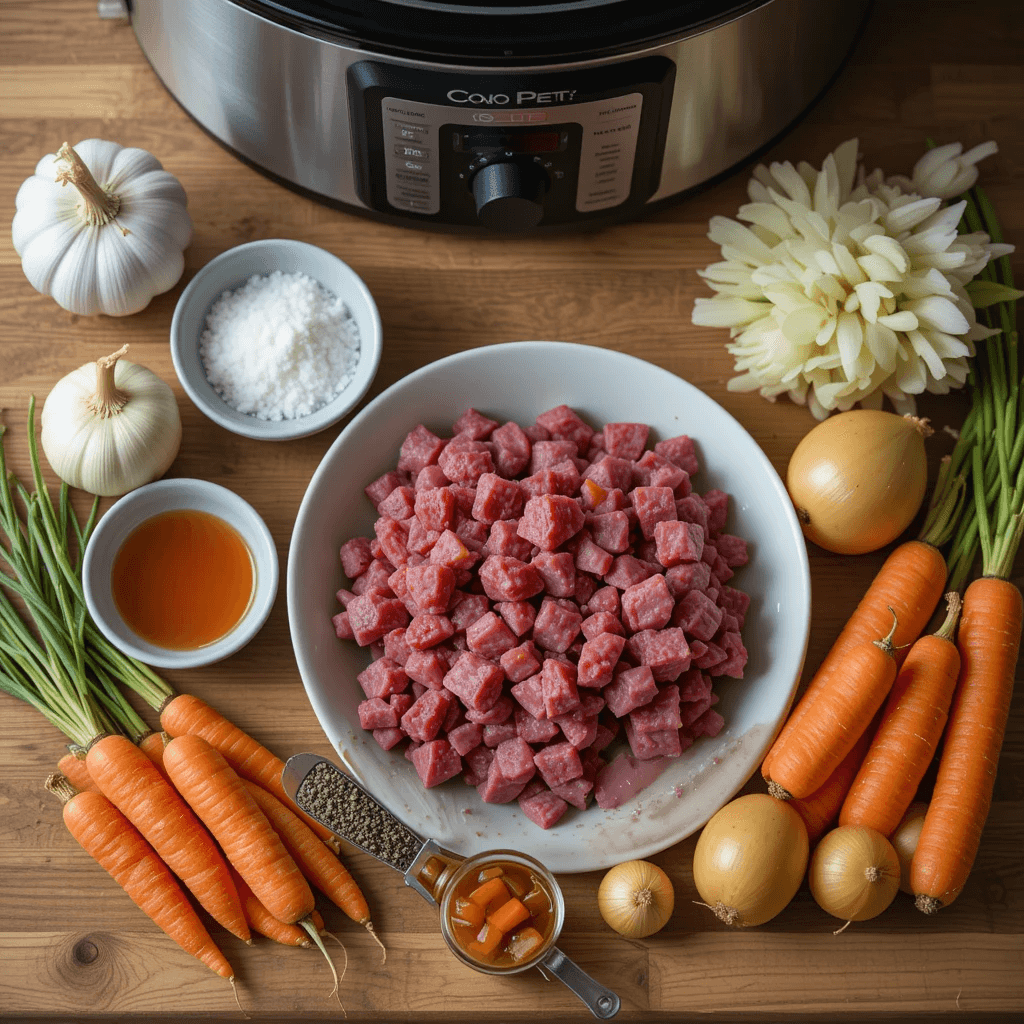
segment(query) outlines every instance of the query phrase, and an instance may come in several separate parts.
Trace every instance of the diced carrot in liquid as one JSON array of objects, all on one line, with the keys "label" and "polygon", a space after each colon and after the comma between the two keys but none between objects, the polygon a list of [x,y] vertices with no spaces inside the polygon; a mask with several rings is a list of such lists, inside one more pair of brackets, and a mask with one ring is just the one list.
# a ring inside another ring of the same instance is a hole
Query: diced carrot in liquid
[{"label": "diced carrot in liquid", "polygon": [[515,933],[510,939],[509,951],[513,959],[518,962],[528,959],[540,949],[543,943],[543,936],[534,928],[528,926]]},{"label": "diced carrot in liquid", "polygon": [[465,899],[456,899],[455,912],[453,920],[479,930],[483,925],[486,917],[484,907]]},{"label": "diced carrot in liquid", "polygon": [[530,918],[530,912],[518,898],[512,898],[487,916],[488,923],[506,933],[510,931]]},{"label": "diced carrot in liquid", "polygon": [[474,942],[470,943],[469,950],[479,956],[488,957],[493,955],[504,938],[504,932],[489,923],[485,923]]},{"label": "diced carrot in liquid", "polygon": [[469,894],[469,900],[491,912],[509,900],[510,895],[504,881],[499,876],[488,880]]}]

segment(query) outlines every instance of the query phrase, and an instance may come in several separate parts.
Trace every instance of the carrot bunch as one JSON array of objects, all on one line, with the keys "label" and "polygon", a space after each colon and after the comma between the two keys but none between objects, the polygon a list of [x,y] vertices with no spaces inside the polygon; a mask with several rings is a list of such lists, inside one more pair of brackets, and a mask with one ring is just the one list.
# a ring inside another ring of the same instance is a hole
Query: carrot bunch
[{"label": "carrot bunch", "polygon": [[[319,837],[300,818],[280,786],[281,760],[198,698],[177,694],[148,667],[116,650],[100,633],[88,615],[81,584],[82,555],[96,517],[97,502],[83,528],[71,507],[65,483],[55,504],[42,478],[36,445],[33,400],[29,410],[29,439],[35,488],[30,493],[6,468],[0,425],[0,527],[8,543],[0,548],[0,688],[33,706],[70,740],[70,751],[46,785],[62,802],[69,831],[151,918],[184,948],[229,980],[234,974],[187,898],[189,892],[212,919],[248,944],[252,929],[278,933],[295,946],[296,928],[327,954],[320,937],[322,926],[307,876],[376,939],[365,898],[344,866],[324,841],[336,839],[319,825]],[[162,732],[153,732],[129,703],[122,688],[134,690],[160,712]]]},{"label": "carrot bunch", "polygon": [[[979,349],[971,368],[972,405],[952,454],[944,459],[921,536],[892,550],[764,759],[761,770],[773,795],[792,801],[816,837],[838,816],[839,824],[868,826],[887,836],[897,828],[937,751],[941,749],[937,778],[910,872],[918,908],[929,914],[955,900],[970,874],[988,813],[1012,691],[1024,619],[1020,590],[1009,580],[1024,531],[1024,388],[1019,361],[1015,303],[1024,293],[1014,290],[1008,259],[1002,255],[968,288],[982,321],[994,331]],[[984,194],[977,188],[966,199],[966,231],[986,231],[995,243],[1000,241],[999,225]],[[867,648],[889,628],[897,671]],[[946,619],[936,633],[920,636],[944,590],[948,590]],[[978,550],[981,554],[980,576],[962,588],[975,573]],[[951,544],[945,559],[939,548]]]}]

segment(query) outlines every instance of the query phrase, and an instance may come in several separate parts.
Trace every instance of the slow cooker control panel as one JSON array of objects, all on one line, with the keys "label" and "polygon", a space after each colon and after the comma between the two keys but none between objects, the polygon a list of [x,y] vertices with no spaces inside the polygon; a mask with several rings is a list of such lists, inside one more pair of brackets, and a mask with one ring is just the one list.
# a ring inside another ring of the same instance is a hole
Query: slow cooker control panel
[{"label": "slow cooker control panel", "polygon": [[[545,225],[578,222],[619,206],[633,210],[657,190],[669,96],[664,95],[673,67],[665,58],[649,58],[606,69],[597,81],[591,72],[577,72],[572,79],[576,88],[545,89],[535,76],[526,83],[491,80],[487,86],[450,75],[419,73],[366,61],[349,70],[357,88],[352,88],[354,130],[365,137],[353,139],[358,190],[368,206],[383,213],[411,214],[449,224],[482,225],[495,231],[518,232]],[[631,82],[630,92],[614,88],[622,79]],[[445,102],[433,101],[439,89]]]}]

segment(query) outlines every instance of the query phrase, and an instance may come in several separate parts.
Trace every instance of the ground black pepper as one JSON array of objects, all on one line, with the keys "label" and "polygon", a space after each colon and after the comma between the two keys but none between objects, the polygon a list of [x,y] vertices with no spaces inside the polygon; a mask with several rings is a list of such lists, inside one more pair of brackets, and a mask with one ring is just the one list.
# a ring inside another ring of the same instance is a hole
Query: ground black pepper
[{"label": "ground black pepper", "polygon": [[303,780],[296,794],[296,802],[300,808],[330,829],[338,836],[404,873],[409,869],[423,844],[422,840],[355,784],[340,770],[328,762],[320,762],[312,768]]}]

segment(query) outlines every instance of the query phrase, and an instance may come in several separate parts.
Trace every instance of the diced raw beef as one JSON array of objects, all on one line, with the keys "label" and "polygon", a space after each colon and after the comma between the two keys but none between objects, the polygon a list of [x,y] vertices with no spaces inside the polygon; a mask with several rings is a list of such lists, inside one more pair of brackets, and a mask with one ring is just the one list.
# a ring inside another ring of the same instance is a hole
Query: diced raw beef
[{"label": "diced raw beef", "polygon": [[589,746],[596,739],[598,723],[596,716],[588,718],[577,718],[571,714],[561,715],[551,720],[557,723],[566,739],[577,749],[581,750]]},{"label": "diced raw beef", "polygon": [[746,540],[735,535],[724,533],[717,533],[714,542],[719,554],[730,568],[742,566],[748,563],[749,558]]},{"label": "diced raw beef", "polygon": [[464,780],[468,785],[476,786],[485,781],[488,775],[490,766],[494,757],[494,751],[481,743],[469,751],[464,757],[466,769]]},{"label": "diced raw beef", "polygon": [[515,706],[513,699],[508,695],[503,693],[487,711],[466,710],[465,716],[468,721],[478,723],[482,726],[500,724],[511,717]]},{"label": "diced raw beef", "polygon": [[638,632],[643,630],[660,629],[669,623],[675,607],[675,603],[663,575],[653,575],[644,581],[628,587],[623,593],[621,598],[623,622],[629,631]]},{"label": "diced raw beef", "polygon": [[412,516],[414,512],[415,491],[409,486],[398,486],[380,504],[377,510],[380,515],[399,521],[404,520]]},{"label": "diced raw beef", "polygon": [[456,498],[450,487],[441,486],[415,491],[414,514],[421,524],[429,530],[439,533],[453,528],[456,520]]},{"label": "diced raw beef", "polygon": [[446,611],[455,587],[455,573],[449,566],[426,563],[406,570],[405,581],[409,593],[421,613],[441,615]]},{"label": "diced raw beef", "polygon": [[471,652],[467,651],[462,653],[445,676],[443,682],[444,687],[459,697],[467,708],[477,711],[485,711],[497,701],[501,694],[504,674],[498,665]]},{"label": "diced raw beef", "polygon": [[537,609],[527,601],[519,601],[517,602],[499,602],[495,604],[495,609],[515,636],[520,637],[528,633],[533,626],[536,617]]},{"label": "diced raw beef", "polygon": [[649,666],[639,666],[635,668],[626,668],[616,673],[612,682],[604,688],[603,693],[608,708],[617,718],[621,718],[652,700],[659,691]]},{"label": "diced raw beef", "polygon": [[664,521],[656,524],[655,529],[656,556],[661,565],[670,568],[683,563],[691,563],[701,561],[704,545],[703,531],[699,524],[681,521]]},{"label": "diced raw beef", "polygon": [[692,590],[686,593],[679,600],[672,618],[673,624],[679,627],[689,636],[704,641],[712,639],[721,624],[723,611],[701,591]]},{"label": "diced raw beef", "polygon": [[408,535],[406,545],[410,555],[409,564],[411,564],[414,554],[427,557],[440,536],[440,531],[431,530],[425,527],[419,519],[413,518],[409,523]]},{"label": "diced raw beef", "polygon": [[[584,478],[592,480],[607,492],[619,491],[623,493],[627,492],[632,488],[633,470],[632,461],[609,455],[605,455],[587,468],[584,473]],[[606,511],[602,506],[609,499],[606,497],[597,508],[597,511]]]},{"label": "diced raw beef", "polygon": [[510,421],[498,427],[491,435],[491,440],[494,446],[493,458],[497,472],[508,478],[517,477],[529,464],[532,446],[529,438],[518,424]]},{"label": "diced raw beef", "polygon": [[434,464],[423,467],[415,476],[413,487],[417,491],[446,487],[450,482],[437,464]]},{"label": "diced raw beef", "polygon": [[464,435],[453,438],[439,455],[437,462],[446,475],[453,483],[473,487],[484,473],[493,473],[494,467],[490,449],[484,442],[472,440]]},{"label": "diced raw beef", "polygon": [[478,479],[476,494],[472,510],[472,517],[480,522],[491,524],[501,520],[517,519],[522,509],[524,500],[521,488],[516,481],[506,479],[494,473],[485,473]]},{"label": "diced raw beef", "polygon": [[570,599],[575,593],[576,570],[573,556],[567,552],[550,552],[540,551],[532,559],[530,563],[538,573],[542,581],[543,590],[550,596]]},{"label": "diced raw beef", "polygon": [[702,497],[695,494],[676,500],[677,517],[682,521],[691,522],[701,526],[705,542],[710,536],[709,522],[710,512]]},{"label": "diced raw beef", "polygon": [[551,792],[568,803],[582,810],[587,808],[587,799],[594,786],[593,780],[581,777],[562,784],[551,787]]},{"label": "diced raw beef", "polygon": [[483,743],[488,747],[494,748],[517,735],[516,726],[514,720],[507,720],[500,723],[488,723],[483,725]]},{"label": "diced raw beef", "polygon": [[524,708],[518,706],[514,713],[514,718],[518,735],[528,743],[533,744],[542,744],[548,742],[561,732],[558,723],[548,719],[537,719]]},{"label": "diced raw beef", "polygon": [[679,729],[682,724],[680,716],[680,692],[678,686],[670,684],[659,689],[658,693],[648,704],[631,712],[627,720],[635,731],[644,733],[659,732]]},{"label": "diced raw beef", "polygon": [[582,536],[576,551],[575,561],[576,569],[580,572],[590,573],[596,576],[603,576],[611,567],[614,555],[597,545],[589,536]]},{"label": "diced raw beef", "polygon": [[545,708],[542,684],[540,672],[518,683],[511,688],[511,694],[520,705],[536,719],[547,719],[547,713]]},{"label": "diced raw beef", "polygon": [[381,728],[372,730],[372,734],[375,740],[383,750],[387,751],[392,749],[399,743],[406,738],[405,735],[400,728],[395,727],[393,728]]},{"label": "diced raw beef", "polygon": [[546,658],[542,665],[540,675],[544,704],[544,710],[547,717],[551,718],[572,710],[580,704],[576,681],[576,667],[570,663],[565,663],[553,658]]},{"label": "diced raw beef", "polygon": [[519,805],[524,814],[534,823],[545,830],[551,828],[564,814],[568,807],[567,802],[549,789],[537,793],[527,798],[520,798]]},{"label": "diced raw beef", "polygon": [[551,438],[573,440],[579,451],[585,452],[594,433],[594,429],[587,424],[570,408],[566,405],[562,404],[539,415],[536,419],[536,424],[546,430]]},{"label": "diced raw beef", "polygon": [[712,688],[710,677],[695,668],[685,672],[679,679],[680,699],[683,703],[695,701],[710,696]]},{"label": "diced raw beef", "polygon": [[500,616],[490,610],[474,622],[466,631],[466,638],[470,650],[492,661],[497,661],[501,655],[517,646],[517,638]]},{"label": "diced raw beef", "polygon": [[581,483],[580,488],[580,495],[583,507],[588,511],[592,511],[604,500],[608,493],[606,489],[590,478],[584,478]]},{"label": "diced raw beef", "polygon": [[618,616],[609,612],[599,611],[583,620],[581,629],[586,640],[592,640],[601,635],[608,633],[625,636],[625,630]]},{"label": "diced raw beef", "polygon": [[481,552],[489,537],[489,525],[465,516],[461,518],[457,517],[457,523],[455,529],[456,536],[473,552]]},{"label": "diced raw beef", "polygon": [[474,722],[467,722],[447,732],[447,737],[453,748],[463,757],[482,742],[482,725]]},{"label": "diced raw beef", "polygon": [[624,636],[609,632],[603,632],[584,643],[578,663],[577,685],[581,687],[596,688],[603,688],[612,681],[614,670],[620,658],[626,642]]},{"label": "diced raw beef", "polygon": [[734,632],[726,632],[719,641],[728,656],[720,663],[710,669],[712,676],[725,675],[734,678],[742,678],[744,667],[748,659],[748,654],[739,634]]},{"label": "diced raw beef", "polygon": [[691,665],[691,652],[683,631],[677,627],[670,627],[665,629],[640,631],[630,638],[628,642],[629,649],[634,658],[642,664],[650,667],[655,680],[659,682],[672,682]]},{"label": "diced raw beef", "polygon": [[719,699],[709,689],[708,692],[694,700],[681,703],[679,713],[682,728],[692,731],[692,725]]},{"label": "diced raw beef", "polygon": [[692,439],[686,435],[679,436],[657,442],[654,446],[654,451],[675,464],[688,473],[691,477],[699,471],[699,465]]},{"label": "diced raw beef", "polygon": [[357,712],[361,727],[367,730],[386,728],[395,728],[398,724],[398,717],[394,708],[380,697],[373,697],[363,701],[357,706]]},{"label": "diced raw beef", "polygon": [[680,733],[678,729],[652,732],[637,732],[628,718],[625,723],[626,736],[634,755],[641,760],[647,760],[656,757],[678,757],[682,752],[682,742]]},{"label": "diced raw beef", "polygon": [[364,488],[364,492],[375,508],[386,498],[389,493],[397,487],[408,483],[408,474],[395,470],[391,470],[379,477]]},{"label": "diced raw beef", "polygon": [[522,561],[527,561],[530,557],[533,547],[530,542],[519,536],[518,531],[518,519],[498,520],[491,524],[487,541],[483,551],[484,556],[493,554],[516,558]]},{"label": "diced raw beef", "polygon": [[438,739],[424,743],[410,754],[410,758],[425,788],[431,788],[453,777],[462,771],[462,759],[446,740]]},{"label": "diced raw beef", "polygon": [[542,662],[532,641],[527,641],[500,656],[499,662],[507,678],[513,683],[520,683],[539,671]]},{"label": "diced raw beef", "polygon": [[628,554],[623,554],[616,557],[609,572],[604,575],[605,583],[623,591],[629,587],[639,583],[657,573],[658,569],[650,564]]},{"label": "diced raw beef", "polygon": [[621,554],[629,550],[630,534],[630,523],[628,515],[622,510],[603,513],[593,513],[587,516],[585,521],[595,543],[603,549],[614,554]]},{"label": "diced raw beef", "polygon": [[399,470],[403,470],[416,475],[426,466],[437,463],[439,456],[447,443],[420,423],[404,439],[401,447],[397,466]]},{"label": "diced raw beef", "polygon": [[648,540],[654,539],[656,525],[660,522],[677,520],[676,499],[672,489],[667,487],[641,487],[633,488],[630,495],[644,538]]},{"label": "diced raw beef", "polygon": [[701,670],[710,671],[728,658],[729,654],[723,648],[713,641],[709,640],[704,642],[707,649],[703,654],[693,659],[693,665]]},{"label": "diced raw beef", "polygon": [[405,636],[406,632],[405,628],[399,628],[386,633],[383,639],[385,656],[404,666],[412,652],[412,648],[408,644]]},{"label": "diced raw beef", "polygon": [[504,741],[496,747],[495,760],[504,776],[510,781],[519,781],[525,785],[537,772],[533,757],[534,752],[528,743],[519,735]]},{"label": "diced raw beef", "polygon": [[347,610],[332,616],[332,623],[334,627],[336,638],[344,640],[354,639],[354,633],[351,627]]},{"label": "diced raw beef", "polygon": [[607,612],[617,616],[620,612],[620,595],[618,589],[612,586],[605,586],[596,590],[589,598],[587,604],[587,612],[592,615],[598,612]]},{"label": "diced raw beef", "polygon": [[371,590],[365,594],[356,596],[350,601],[346,610],[353,637],[359,646],[366,646],[380,639],[389,631],[406,625],[409,621],[408,611],[400,600],[385,596],[382,591]]},{"label": "diced raw beef", "polygon": [[568,440],[547,440],[536,442],[532,447],[529,469],[529,474],[534,475],[545,469],[549,469],[577,455],[577,448],[575,442]]},{"label": "diced raw beef", "polygon": [[709,530],[713,534],[722,532],[725,528],[727,519],[729,495],[718,489],[711,489],[703,493],[703,499],[709,511]]},{"label": "diced raw beef", "polygon": [[408,536],[408,530],[402,523],[382,516],[374,524],[374,530],[382,551],[387,560],[396,567],[404,564],[408,558],[407,540]]},{"label": "diced raw beef", "polygon": [[406,640],[410,647],[416,650],[424,650],[435,646],[452,636],[456,628],[446,615],[424,614],[418,614],[409,622],[406,632]]},{"label": "diced raw beef", "polygon": [[544,588],[544,581],[535,566],[507,556],[490,555],[481,563],[478,573],[484,592],[493,601],[515,601],[526,600],[540,593]]},{"label": "diced raw beef", "polygon": [[665,576],[666,582],[673,597],[678,599],[691,590],[704,591],[711,580],[711,569],[707,564],[700,561],[677,564],[667,569]]},{"label": "diced raw beef", "polygon": [[574,602],[563,602],[546,596],[542,601],[533,626],[532,639],[540,649],[562,653],[566,651],[579,633],[582,616]]},{"label": "diced raw beef", "polygon": [[351,580],[356,579],[367,569],[373,559],[370,550],[370,540],[365,537],[355,537],[345,542],[340,549],[340,560],[343,572]]},{"label": "diced raw beef", "polygon": [[526,783],[507,780],[502,773],[496,755],[489,767],[487,778],[484,783],[477,786],[478,791],[485,802],[500,804],[507,803],[515,799],[522,791]]},{"label": "diced raw beef", "polygon": [[585,514],[576,499],[560,495],[549,494],[531,498],[526,502],[518,528],[519,535],[545,551],[553,551],[578,532],[584,526]]},{"label": "diced raw beef", "polygon": [[605,424],[602,431],[604,449],[609,454],[619,458],[635,461],[640,458],[645,449],[649,433],[648,425],[641,423],[621,422]]},{"label": "diced raw beef", "polygon": [[401,718],[400,726],[411,739],[424,742],[434,739],[441,728],[450,709],[453,698],[448,691],[428,689],[419,697],[414,702]]},{"label": "diced raw beef", "polygon": [[565,740],[544,748],[536,753],[533,759],[542,776],[549,786],[563,784],[581,776],[584,773],[578,750]]},{"label": "diced raw beef", "polygon": [[452,435],[462,435],[478,441],[486,440],[498,426],[498,422],[487,417],[473,408],[469,408],[461,415],[457,419],[452,427]]},{"label": "diced raw beef", "polygon": [[737,617],[742,628],[750,602],[750,596],[744,592],[729,586],[722,586],[719,598],[719,604]]},{"label": "diced raw beef", "polygon": [[724,725],[724,718],[720,713],[713,709],[709,709],[691,725],[691,732],[696,737],[703,736],[713,737],[718,735]]},{"label": "diced raw beef", "polygon": [[690,493],[689,477],[686,472],[653,451],[647,451],[634,463],[633,472],[634,483],[639,486],[668,487],[672,489],[676,499]]}]

